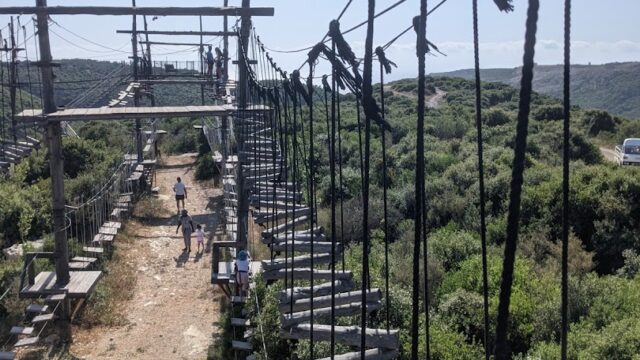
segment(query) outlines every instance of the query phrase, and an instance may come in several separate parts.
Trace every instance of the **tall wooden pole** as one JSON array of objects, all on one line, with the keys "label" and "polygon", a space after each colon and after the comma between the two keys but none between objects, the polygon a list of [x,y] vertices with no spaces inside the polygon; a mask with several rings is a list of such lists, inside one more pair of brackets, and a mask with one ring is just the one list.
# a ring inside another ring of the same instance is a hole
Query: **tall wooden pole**
[{"label": "tall wooden pole", "polygon": [[[238,59],[239,77],[237,87],[238,110],[243,111],[248,105],[248,80],[247,57],[247,50],[251,27],[251,20],[250,16],[243,16],[241,19],[241,34],[239,38],[238,49]],[[240,249],[246,249],[248,244],[247,240],[248,228],[248,210],[249,206],[248,195],[249,195],[243,168],[243,162],[239,160],[238,169],[238,204],[237,247]],[[244,149],[244,140],[242,137],[248,134],[243,132],[238,138],[239,149]],[[250,0],[242,0],[242,8],[250,8]],[[247,119],[239,119],[243,122]]]},{"label": "tall wooden pole", "polygon": [[[133,72],[134,82],[139,80],[138,64],[139,65],[138,51],[137,28],[137,15],[133,15],[132,30],[132,41],[133,63]],[[135,123],[136,144],[137,156],[137,162],[140,163],[143,161],[142,132],[141,131],[141,120],[136,118]],[[137,90],[134,94],[134,106],[139,106],[139,94]],[[132,0],[132,6],[136,8],[136,1]]]},{"label": "tall wooden pole", "polygon": [[[228,46],[229,48],[228,27],[228,17],[224,15],[223,22],[223,30],[224,34],[223,41],[223,46],[224,66],[223,77],[225,85],[228,80],[228,73],[229,55]],[[224,7],[228,7],[228,0],[224,0]]]},{"label": "tall wooden pole", "polygon": [[[200,60],[200,69],[201,75],[204,75],[204,56],[203,58],[204,52],[203,37],[202,33],[203,29],[202,16],[199,17],[200,33],[200,43],[199,52]],[[202,105],[205,105],[204,86],[204,84],[201,84],[200,88],[201,92],[201,101]]]},{"label": "tall wooden pole", "polygon": [[[49,158],[53,200],[52,204],[53,214],[53,225],[55,244],[56,262],[56,281],[58,285],[65,285],[69,282],[68,247],[64,229],[65,224],[64,174],[62,146],[62,131],[60,122],[49,120],[47,124],[47,138],[49,146]],[[40,60],[42,77],[43,105],[43,115],[55,113],[57,109],[54,96],[54,90],[53,73],[51,64],[52,58],[49,40],[48,17],[44,14],[37,14],[37,20],[38,34],[41,60]],[[46,0],[36,0],[36,6],[46,6]]]},{"label": "tall wooden pole", "polygon": [[14,26],[14,21],[13,16],[10,19],[10,30],[11,52],[10,75],[10,102],[11,110],[12,130],[12,134],[14,142],[17,142],[17,122],[15,117],[16,111],[16,103],[17,81],[17,52],[15,39]]}]

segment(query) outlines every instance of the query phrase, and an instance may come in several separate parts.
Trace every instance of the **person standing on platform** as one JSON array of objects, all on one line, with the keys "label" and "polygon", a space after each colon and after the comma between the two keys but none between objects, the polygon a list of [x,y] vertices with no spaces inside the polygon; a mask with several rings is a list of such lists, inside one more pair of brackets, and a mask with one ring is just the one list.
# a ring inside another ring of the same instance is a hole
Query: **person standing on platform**
[{"label": "person standing on platform", "polygon": [[249,287],[249,275],[251,260],[249,253],[245,250],[240,250],[238,253],[235,264],[236,277],[237,285],[236,290],[236,294],[240,296],[247,296]]},{"label": "person standing on platform", "polygon": [[177,207],[178,213],[180,213],[180,202],[182,202],[182,210],[186,209],[185,204],[185,200],[187,197],[187,192],[186,185],[182,182],[180,177],[177,178],[177,183],[174,185],[173,190],[175,194],[176,203]]},{"label": "person standing on platform", "polygon": [[182,226],[182,230],[185,247],[183,250],[184,253],[186,251],[191,252],[190,246],[191,244],[191,236],[194,230],[194,227],[192,219],[188,214],[187,210],[183,209],[179,220],[177,229],[176,230],[176,235]]},{"label": "person standing on platform", "polygon": [[212,46],[208,44],[208,50],[205,56],[207,63],[207,72],[206,76],[209,78],[212,77],[213,68],[215,61],[214,56],[212,52]]}]

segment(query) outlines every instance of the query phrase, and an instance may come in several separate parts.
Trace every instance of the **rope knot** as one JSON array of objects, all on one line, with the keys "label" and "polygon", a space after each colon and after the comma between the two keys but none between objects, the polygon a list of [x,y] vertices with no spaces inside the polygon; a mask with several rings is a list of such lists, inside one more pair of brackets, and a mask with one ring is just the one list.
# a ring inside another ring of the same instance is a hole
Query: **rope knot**
[{"label": "rope knot", "polygon": [[299,93],[303,98],[307,104],[308,105],[311,103],[310,98],[304,86],[301,81],[300,77],[300,73],[298,70],[294,70],[291,75],[291,78],[295,91]]},{"label": "rope knot", "polygon": [[385,70],[386,74],[390,74],[392,70],[392,66],[397,68],[397,65],[393,62],[386,58],[386,55],[383,48],[379,46],[375,49],[375,52],[378,58],[378,60],[383,66]]},{"label": "rope knot", "polygon": [[324,91],[328,93],[331,93],[332,91],[330,84],[328,82],[328,75],[323,75],[322,78],[322,82]]}]

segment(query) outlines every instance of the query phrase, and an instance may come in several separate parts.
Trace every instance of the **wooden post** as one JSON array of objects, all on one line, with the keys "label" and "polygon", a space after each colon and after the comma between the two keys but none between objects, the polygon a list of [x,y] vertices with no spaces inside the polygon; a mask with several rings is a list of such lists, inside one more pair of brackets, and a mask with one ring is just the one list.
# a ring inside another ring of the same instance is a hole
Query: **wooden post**
[{"label": "wooden post", "polygon": [[[48,120],[47,125],[47,134],[52,192],[53,225],[55,246],[55,259],[56,281],[57,286],[61,287],[69,283],[70,278],[68,262],[68,247],[65,229],[64,168],[62,146],[62,131],[60,121]],[[42,78],[43,106],[43,114],[55,113],[57,109],[54,96],[54,78],[51,64],[52,58],[49,39],[48,22],[48,16],[40,12],[37,16],[37,23],[40,52],[40,62]],[[61,317],[56,323],[61,340],[67,343],[71,338],[70,315],[67,308],[63,307]],[[36,6],[43,7],[47,5],[45,0],[36,0]]]},{"label": "wooden post", "polygon": [[11,52],[10,75],[10,102],[11,110],[12,130],[12,134],[14,142],[17,142],[17,122],[15,117],[16,111],[16,103],[17,81],[17,53],[14,30],[14,20],[12,15],[10,21],[10,30]]},{"label": "wooden post", "polygon": [[[251,20],[250,16],[243,16],[241,19],[241,34],[239,38],[238,49],[238,59],[239,75],[236,98],[238,99],[238,108],[241,112],[248,107],[248,87],[247,48],[251,27]],[[237,185],[238,197],[238,213],[237,236],[237,245],[238,249],[246,249],[248,243],[247,239],[248,231],[248,207],[249,209],[248,189],[246,185],[246,180],[244,175],[243,164],[239,156]],[[237,139],[239,149],[244,149],[244,141],[240,135]],[[242,0],[242,8],[250,8],[250,0]],[[246,119],[239,119],[243,121]]]},{"label": "wooden post", "polygon": [[[137,15],[133,15],[132,30],[132,41],[133,63],[133,72],[134,82],[139,80],[138,66],[139,64],[138,51],[137,28]],[[143,161],[143,149],[142,144],[141,121],[138,117],[135,121],[136,144],[137,156],[137,162],[140,163]],[[135,90],[134,95],[134,106],[139,106],[139,92]],[[132,5],[135,9],[136,5],[136,1],[132,0]]]},{"label": "wooden post", "polygon": [[[228,17],[224,15],[223,22],[223,30],[224,34],[223,41],[223,50],[224,62],[223,83],[227,84],[228,78],[228,74],[229,54],[228,49],[229,45],[228,32]],[[224,7],[228,7],[228,0],[224,0]]]},{"label": "wooden post", "polygon": [[[147,65],[146,67],[147,71],[146,76],[149,80],[153,74],[153,66],[151,54],[151,45],[149,41],[148,22],[145,14],[143,17],[145,40],[146,38]],[[152,121],[153,126],[151,138],[152,136],[154,146],[153,149],[153,158],[155,159],[158,153],[157,132],[156,134],[157,128],[156,121],[157,123],[157,118],[153,118]],[[152,107],[156,107],[155,98],[155,92],[149,92]],[[156,184],[153,180],[152,184]],[[151,178],[153,179],[153,174]],[[155,170],[154,173],[155,176]]]},{"label": "wooden post", "polygon": [[[203,39],[202,30],[203,32],[202,16],[199,17],[200,33],[200,47],[199,45],[200,69],[201,75],[204,75],[204,57],[203,59],[204,51]],[[201,92],[201,101],[202,105],[205,105],[204,88],[204,84],[201,84],[200,88]]]}]

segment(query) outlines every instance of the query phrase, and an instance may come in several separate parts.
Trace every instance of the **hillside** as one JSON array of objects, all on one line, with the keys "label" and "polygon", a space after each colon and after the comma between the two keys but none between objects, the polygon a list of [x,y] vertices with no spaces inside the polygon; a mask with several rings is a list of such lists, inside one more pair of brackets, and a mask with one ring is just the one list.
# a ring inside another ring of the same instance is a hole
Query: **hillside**
[{"label": "hillside", "polygon": [[[572,65],[572,100],[574,104],[586,108],[596,108],[606,110],[614,114],[634,118],[640,118],[640,70],[640,62],[630,62],[626,63],[612,63],[601,65]],[[535,67],[533,87],[535,91],[558,98],[562,97],[562,79],[563,69],[561,65],[539,65]],[[520,68],[499,68],[495,69],[485,69],[481,71],[482,80],[488,82],[501,82],[515,87],[519,86],[521,72]],[[465,69],[456,71],[434,74],[438,76],[459,77],[466,79],[473,79],[474,73],[473,69]]]}]

